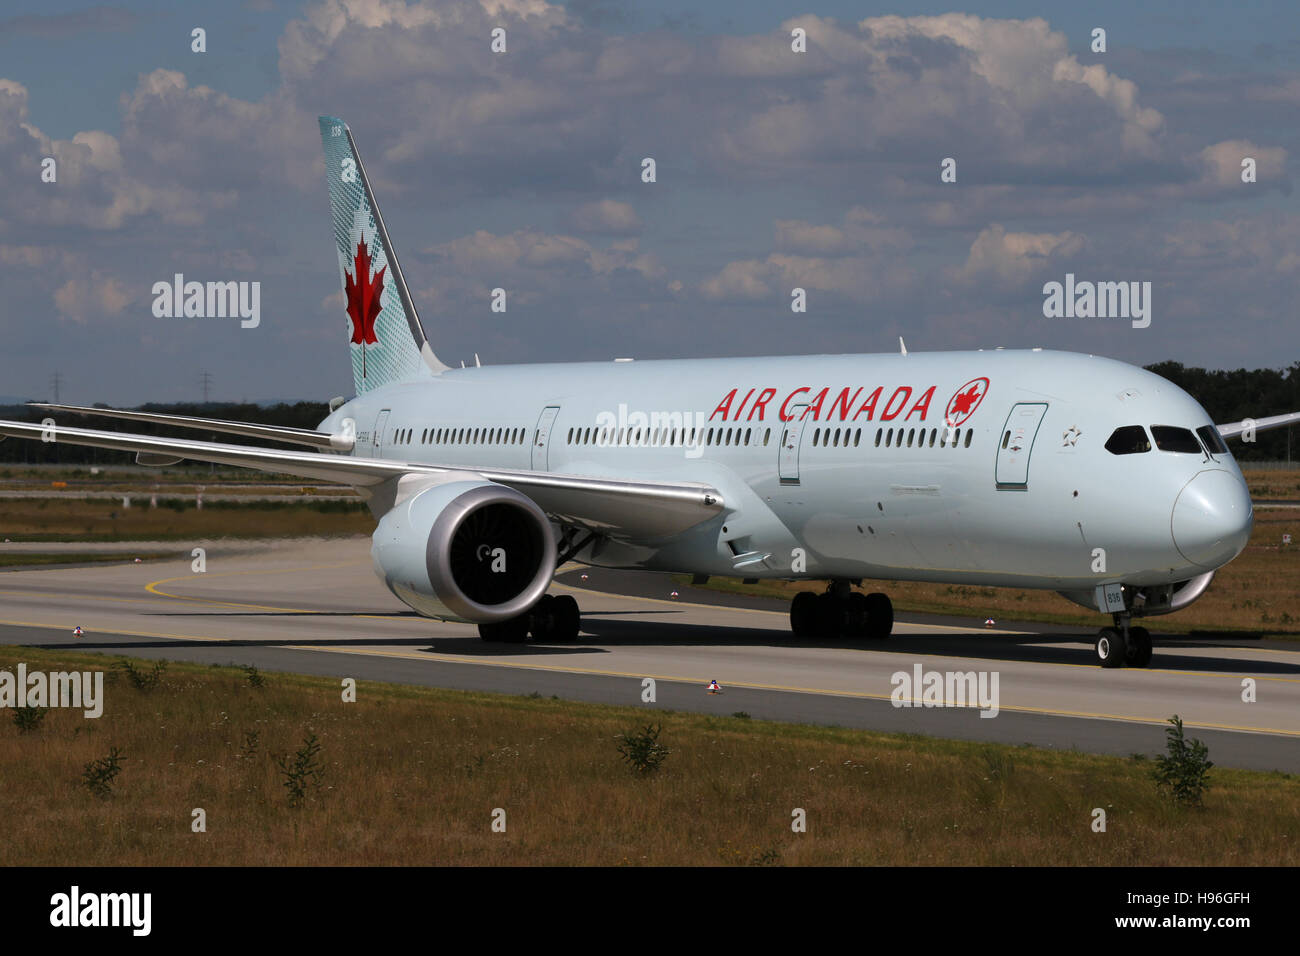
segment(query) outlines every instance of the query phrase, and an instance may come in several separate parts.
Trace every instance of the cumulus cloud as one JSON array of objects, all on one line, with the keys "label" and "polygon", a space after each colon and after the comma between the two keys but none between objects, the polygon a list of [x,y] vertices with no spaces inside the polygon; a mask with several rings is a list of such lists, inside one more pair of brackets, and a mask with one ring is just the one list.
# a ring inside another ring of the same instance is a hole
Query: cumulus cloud
[{"label": "cumulus cloud", "polygon": [[627,236],[639,234],[642,230],[642,222],[636,211],[630,204],[609,199],[605,199],[593,202],[585,203],[575,209],[572,216],[573,227],[578,231],[584,233]]},{"label": "cumulus cloud", "polygon": [[512,295],[557,297],[570,297],[578,286],[588,297],[609,291],[609,283],[631,280],[648,288],[668,289],[667,270],[656,256],[642,252],[635,240],[616,241],[602,248],[577,237],[545,233],[535,230],[520,230],[504,235],[481,230],[425,249],[424,253],[431,261],[427,271],[443,278],[429,293],[441,304],[482,302],[492,287],[506,288]]},{"label": "cumulus cloud", "polygon": [[842,229],[829,225],[819,225],[797,220],[777,220],[776,225],[776,243],[778,248],[794,252],[818,254],[837,254],[846,251],[849,246],[847,237]]},{"label": "cumulus cloud", "polygon": [[68,280],[54,292],[54,303],[61,316],[83,324],[96,314],[105,314],[115,315],[121,313],[131,301],[133,297],[123,283],[113,276],[107,276],[95,270],[88,278]]},{"label": "cumulus cloud", "polygon": [[1289,183],[1286,171],[1287,150],[1277,147],[1264,147],[1247,140],[1233,140],[1217,143],[1200,150],[1198,158],[1202,181],[1210,185],[1233,191],[1243,185],[1243,160],[1250,158],[1255,160],[1256,183],[1280,185],[1289,193]]},{"label": "cumulus cloud", "polygon": [[966,262],[956,273],[957,278],[966,282],[994,282],[1002,286],[1014,288],[1022,286],[1030,278],[1056,266],[1054,260],[1078,254],[1086,247],[1086,237],[1073,232],[1049,233],[1026,233],[1008,232],[999,224],[994,224],[980,232],[971,245]]},{"label": "cumulus cloud", "polygon": [[716,275],[704,281],[700,288],[705,298],[714,301],[757,301],[773,296],[772,283],[778,276],[779,270],[771,261],[746,260],[730,262]]}]

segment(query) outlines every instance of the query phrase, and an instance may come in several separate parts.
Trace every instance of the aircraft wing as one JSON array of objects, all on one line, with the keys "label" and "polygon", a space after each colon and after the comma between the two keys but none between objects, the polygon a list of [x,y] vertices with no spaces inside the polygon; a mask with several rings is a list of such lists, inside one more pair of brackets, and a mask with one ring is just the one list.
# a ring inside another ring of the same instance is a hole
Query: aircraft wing
[{"label": "aircraft wing", "polygon": [[189,459],[284,474],[364,488],[412,474],[434,475],[469,472],[513,488],[534,500],[548,514],[587,528],[618,537],[651,538],[679,533],[720,513],[725,505],[719,491],[705,483],[626,480],[523,470],[475,469],[328,453],[305,452],[140,435],[0,420],[0,436],[53,441],[136,453],[142,463],[165,463]]},{"label": "aircraft wing", "polygon": [[97,416],[123,420],[148,422],[182,428],[201,429],[308,446],[324,449],[351,450],[352,438],[314,430],[150,412],[101,408],[96,407],[32,402],[27,407],[90,416]]},{"label": "aircraft wing", "polygon": [[1216,426],[1221,436],[1225,438],[1231,438],[1240,437],[1249,425],[1253,423],[1253,429],[1258,432],[1286,426],[1295,423],[1300,423],[1300,412],[1286,414],[1256,419],[1246,419],[1240,422],[1218,425]]}]

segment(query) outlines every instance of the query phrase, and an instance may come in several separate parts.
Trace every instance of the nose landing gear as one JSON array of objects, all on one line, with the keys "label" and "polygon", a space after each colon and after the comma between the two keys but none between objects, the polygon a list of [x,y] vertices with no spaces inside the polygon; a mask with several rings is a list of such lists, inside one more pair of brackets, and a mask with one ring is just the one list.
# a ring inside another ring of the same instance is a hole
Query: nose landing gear
[{"label": "nose landing gear", "polygon": [[1149,631],[1143,627],[1131,627],[1129,613],[1113,614],[1115,625],[1099,631],[1095,646],[1098,661],[1103,668],[1116,668],[1124,666],[1147,667],[1153,656],[1153,646]]}]

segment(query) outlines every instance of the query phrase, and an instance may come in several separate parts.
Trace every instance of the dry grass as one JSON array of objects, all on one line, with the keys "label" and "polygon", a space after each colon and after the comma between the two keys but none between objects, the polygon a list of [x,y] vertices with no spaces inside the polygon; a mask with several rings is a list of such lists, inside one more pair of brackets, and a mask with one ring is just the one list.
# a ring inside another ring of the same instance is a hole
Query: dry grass
[{"label": "dry grass", "polygon": [[1300,468],[1292,470],[1272,470],[1250,469],[1247,465],[1241,467],[1253,497],[1257,500],[1277,499],[1284,500],[1300,500]]},{"label": "dry grass", "polygon": [[[20,735],[7,714],[0,723],[0,818],[6,822],[0,865],[471,864],[517,865],[909,864],[1288,865],[1300,864],[1300,778],[1216,769],[1202,810],[1176,809],[1157,795],[1145,761],[663,712],[364,683],[355,704],[344,704],[333,680],[270,674],[259,691],[238,670],[171,664],[162,687],[145,694],[120,679],[108,686],[105,714],[97,721],[53,710],[38,733]],[[308,732],[319,736],[325,776],[300,809],[291,809],[270,754],[296,751]],[[673,750],[659,773],[639,778],[621,762],[615,737],[652,717],[663,722],[662,742]],[[110,658],[0,647],[0,667],[103,668]],[[110,799],[97,799],[79,782],[83,766],[115,746],[127,757]],[[191,810],[207,810],[208,832],[190,832]],[[792,809],[807,810],[807,833],[791,833]],[[1094,807],[1107,808],[1108,832],[1090,829]],[[506,809],[507,833],[491,832],[492,809]],[[248,732],[259,735],[254,753],[245,746]]]},{"label": "dry grass", "polygon": [[29,568],[34,566],[83,564],[92,563],[123,563],[138,558],[143,562],[175,558],[175,554],[148,553],[137,555],[62,552],[60,553],[16,553],[8,554],[0,553],[0,568],[13,567]]}]

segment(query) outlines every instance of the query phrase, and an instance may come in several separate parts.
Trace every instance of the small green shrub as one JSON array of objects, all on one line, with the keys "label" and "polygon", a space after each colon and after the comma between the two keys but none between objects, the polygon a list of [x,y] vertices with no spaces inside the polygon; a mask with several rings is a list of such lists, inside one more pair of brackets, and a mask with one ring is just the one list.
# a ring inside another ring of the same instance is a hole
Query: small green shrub
[{"label": "small green shrub", "polygon": [[111,796],[113,783],[121,771],[121,761],[127,758],[122,756],[119,748],[112,747],[108,756],[87,763],[83,771],[83,781],[92,794],[106,800]]},{"label": "small green shrub", "polygon": [[12,716],[19,733],[30,733],[36,731],[41,725],[50,708],[36,707],[18,707],[13,709]]},{"label": "small green shrub", "polygon": [[1158,788],[1169,795],[1177,803],[1192,806],[1199,806],[1208,787],[1208,771],[1214,764],[1208,760],[1208,747],[1198,739],[1187,740],[1184,735],[1183,722],[1177,714],[1167,720],[1172,726],[1167,731],[1167,754],[1157,757],[1152,771]]},{"label": "small green shrub", "polygon": [[635,772],[646,774],[656,770],[672,751],[658,743],[658,739],[662,729],[661,725],[647,725],[643,731],[636,731],[619,735],[623,741],[617,749]]},{"label": "small green shrub", "polygon": [[318,760],[321,748],[315,733],[309,733],[306,737],[303,745],[295,754],[291,761],[286,754],[278,756],[274,759],[284,779],[283,784],[288,792],[290,807],[301,807],[310,786],[318,786],[323,776],[323,767]]},{"label": "small green shrub", "polygon": [[121,667],[133,687],[143,692],[150,692],[160,685],[166,666],[166,661],[157,661],[150,670],[136,668],[129,659],[121,662]]}]

